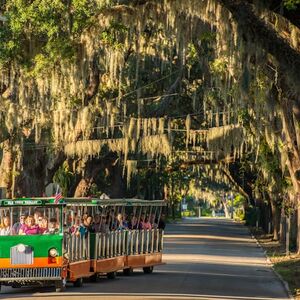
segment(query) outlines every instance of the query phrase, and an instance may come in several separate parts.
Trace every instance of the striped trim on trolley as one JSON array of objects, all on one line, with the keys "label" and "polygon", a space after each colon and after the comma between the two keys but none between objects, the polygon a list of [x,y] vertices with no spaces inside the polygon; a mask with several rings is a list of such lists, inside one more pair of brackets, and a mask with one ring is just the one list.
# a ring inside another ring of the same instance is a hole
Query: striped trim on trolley
[{"label": "striped trim on trolley", "polygon": [[26,264],[12,264],[10,258],[0,258],[0,268],[47,268],[47,267],[52,268],[58,267],[62,266],[63,260],[63,259],[60,255],[59,257],[55,257],[55,260],[54,257],[50,263],[49,258],[50,257],[34,257],[33,262],[34,263],[30,265]]},{"label": "striped trim on trolley", "polygon": [[62,269],[60,268],[6,268],[4,269],[0,269],[0,281],[10,281],[14,279],[21,280],[47,280],[60,279],[61,277]]}]

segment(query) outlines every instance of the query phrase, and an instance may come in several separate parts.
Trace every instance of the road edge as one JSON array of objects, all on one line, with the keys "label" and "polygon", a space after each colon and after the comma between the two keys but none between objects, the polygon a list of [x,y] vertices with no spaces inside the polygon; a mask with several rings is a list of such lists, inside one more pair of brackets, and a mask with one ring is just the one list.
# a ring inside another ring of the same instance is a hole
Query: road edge
[{"label": "road edge", "polygon": [[267,253],[256,238],[251,232],[249,228],[248,228],[251,238],[256,242],[257,246],[257,247],[261,248],[262,251],[266,259],[267,265],[269,265],[271,268],[276,277],[278,278],[285,290],[287,294],[290,299],[295,300],[295,298],[292,294],[291,292],[288,284],[279,273],[275,270],[274,265],[271,261]]}]

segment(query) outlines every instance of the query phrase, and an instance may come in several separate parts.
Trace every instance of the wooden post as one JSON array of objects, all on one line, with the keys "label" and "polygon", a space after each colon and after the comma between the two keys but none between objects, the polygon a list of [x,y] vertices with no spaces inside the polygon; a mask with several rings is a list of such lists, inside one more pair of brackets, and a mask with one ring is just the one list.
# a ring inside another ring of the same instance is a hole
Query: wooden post
[{"label": "wooden post", "polygon": [[286,231],[286,256],[289,256],[290,254],[290,250],[289,252],[290,246],[290,215],[288,215],[286,219],[286,228],[287,226]]},{"label": "wooden post", "polygon": [[281,209],[280,225],[280,229],[279,233],[280,241],[283,242],[285,241],[285,217],[284,208]]}]

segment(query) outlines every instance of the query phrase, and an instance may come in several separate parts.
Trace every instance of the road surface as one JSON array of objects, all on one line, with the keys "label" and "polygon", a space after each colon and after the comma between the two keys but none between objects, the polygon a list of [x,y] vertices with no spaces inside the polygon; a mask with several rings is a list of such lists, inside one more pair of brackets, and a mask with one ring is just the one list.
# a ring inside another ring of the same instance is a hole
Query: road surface
[{"label": "road surface", "polygon": [[70,300],[99,299],[206,299],[220,300],[225,299],[241,300],[248,299],[258,300],[281,299],[289,299],[282,284],[273,272],[266,260],[262,251],[251,238],[246,227],[225,219],[193,219],[185,220],[179,224],[168,225],[165,240],[165,252],[164,259],[167,265],[156,267],[153,274],[146,275],[137,269],[132,276],[126,277],[121,274],[114,281],[101,277],[97,283],[86,282],[82,288],[69,287],[65,293],[59,294],[53,293],[51,288],[34,288],[13,289],[9,287],[2,287],[1,299],[16,299],[21,300],[38,299],[55,300],[53,299]]}]

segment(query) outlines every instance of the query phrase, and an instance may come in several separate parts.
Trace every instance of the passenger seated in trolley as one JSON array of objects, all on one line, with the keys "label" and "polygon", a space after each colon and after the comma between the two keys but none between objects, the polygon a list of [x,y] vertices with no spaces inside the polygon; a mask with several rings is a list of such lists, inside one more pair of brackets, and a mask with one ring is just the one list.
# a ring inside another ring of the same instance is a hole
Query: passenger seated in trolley
[{"label": "passenger seated in trolley", "polygon": [[26,217],[26,215],[22,213],[19,218],[19,222],[17,222],[13,225],[12,230],[12,234],[15,235],[19,235],[19,232],[21,228],[25,223]]},{"label": "passenger seated in trolley", "polygon": [[152,226],[149,220],[148,216],[147,215],[142,223],[142,229],[147,230],[151,230],[152,228]]},{"label": "passenger seated in trolley", "polygon": [[54,234],[59,233],[59,225],[57,223],[57,219],[55,218],[51,218],[49,224],[48,229],[48,233],[50,234]]},{"label": "passenger seated in trolley", "polygon": [[131,220],[129,221],[128,228],[132,230],[135,230],[140,229],[139,226],[138,220],[136,216],[131,216]]},{"label": "passenger seated in trolley", "polygon": [[11,234],[11,228],[10,223],[11,225],[10,218],[9,216],[4,216],[2,219],[0,226],[0,236],[9,235]]},{"label": "passenger seated in trolley", "polygon": [[26,218],[25,223],[20,229],[19,232],[20,235],[32,235],[39,234],[40,230],[38,225],[36,224],[34,216],[30,215]]},{"label": "passenger seated in trolley", "polygon": [[40,234],[47,234],[49,233],[48,224],[48,218],[46,217],[40,217],[39,220],[39,224]]},{"label": "passenger seated in trolley", "polygon": [[131,213],[129,218],[127,221],[127,215],[125,212],[119,213],[114,209],[110,209],[108,212],[102,211],[102,215],[100,212],[96,212],[93,217],[91,212],[88,213],[86,212],[81,215],[82,211],[78,210],[78,211],[71,210],[68,224],[69,228],[65,230],[73,235],[84,237],[88,237],[88,233],[109,233],[110,231],[129,230],[150,230],[159,228],[158,221],[156,217],[156,213],[148,213],[143,212],[139,215],[135,213]]},{"label": "passenger seated in trolley", "polygon": [[[19,216],[15,213],[11,213],[13,220],[17,220],[11,227],[11,220],[8,215],[4,216],[0,221],[0,235],[25,235],[48,234],[54,234],[59,233],[59,225],[56,218],[52,217],[49,222],[47,216],[44,216],[41,211],[36,210],[33,215],[30,215],[30,212],[25,213],[21,211]],[[54,214],[55,211],[51,212]],[[52,214],[49,212],[50,216]]]}]

